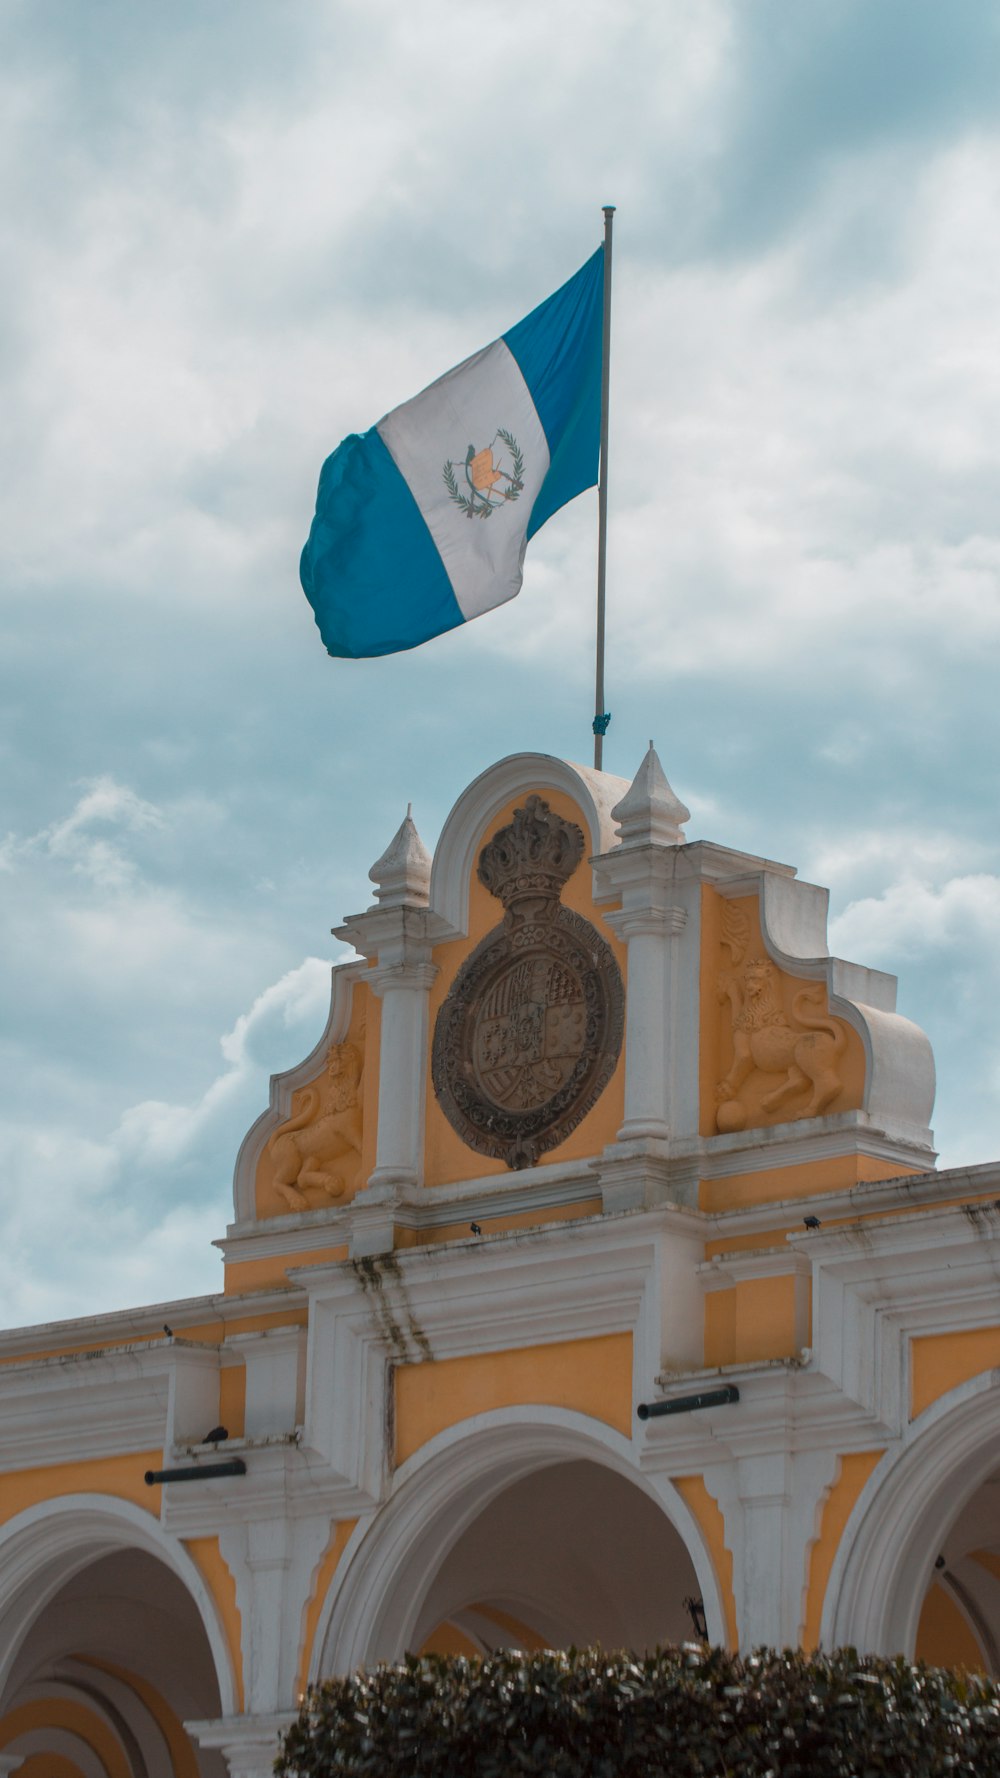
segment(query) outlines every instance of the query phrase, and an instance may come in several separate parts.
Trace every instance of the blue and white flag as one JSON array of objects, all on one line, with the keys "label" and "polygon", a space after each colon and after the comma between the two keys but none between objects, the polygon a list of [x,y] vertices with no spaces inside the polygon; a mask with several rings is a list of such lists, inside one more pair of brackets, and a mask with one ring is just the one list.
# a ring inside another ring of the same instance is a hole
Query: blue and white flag
[{"label": "blue and white flag", "polygon": [[520,591],[526,542],[554,512],[599,478],[604,253],[600,248],[573,278],[510,330],[362,434],[348,436],[322,465],[315,518],[301,558],[301,580],[329,654],[344,657],[377,656],[413,647],[511,599]]}]

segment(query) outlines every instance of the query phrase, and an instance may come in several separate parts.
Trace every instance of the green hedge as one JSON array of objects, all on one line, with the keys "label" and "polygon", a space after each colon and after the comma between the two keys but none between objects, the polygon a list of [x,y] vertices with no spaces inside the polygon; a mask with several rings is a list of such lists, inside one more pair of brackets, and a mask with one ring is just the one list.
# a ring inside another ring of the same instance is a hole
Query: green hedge
[{"label": "green hedge", "polygon": [[762,1650],[744,1659],[692,1644],[643,1657],[592,1650],[527,1654],[503,1651],[481,1661],[432,1656],[311,1688],[274,1769],[285,1778],[332,1778],[343,1773],[378,1778],[729,1778],[1000,1778],[1000,1688],[992,1681],[903,1661],[861,1657],[849,1649],[826,1657]]}]

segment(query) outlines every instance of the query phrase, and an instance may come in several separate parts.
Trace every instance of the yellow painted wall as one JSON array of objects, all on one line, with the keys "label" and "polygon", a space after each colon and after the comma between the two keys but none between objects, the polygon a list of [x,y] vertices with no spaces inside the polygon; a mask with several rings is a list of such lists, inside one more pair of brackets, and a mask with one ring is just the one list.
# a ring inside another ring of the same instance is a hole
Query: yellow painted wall
[{"label": "yellow painted wall", "polygon": [[[375,1168],[381,1004],[364,982],[355,982],[352,987],[351,1011],[346,1037],[340,1041],[352,1043],[365,1054],[362,1082],[362,1146],[359,1174],[362,1185]],[[266,1143],[257,1165],[255,1186],[256,1216],[261,1219],[293,1213],[293,1209],[277,1192],[273,1184],[274,1160]],[[322,1085],[326,1070],[325,1054],[315,1075],[293,1092],[289,1117],[295,1118],[306,1104],[314,1084]],[[332,1201],[319,1189],[305,1192],[311,1208],[327,1208]]]},{"label": "yellow painted wall", "polygon": [[[224,1321],[219,1317],[176,1330],[178,1339],[220,1345],[229,1336],[276,1327],[307,1324],[306,1307],[279,1307],[271,1310]],[[59,1357],[86,1356],[131,1345],[141,1345],[163,1339],[162,1328],[136,1330],[110,1327],[104,1337],[91,1337],[85,1344],[69,1335],[63,1343],[14,1354],[0,1359],[0,1363],[23,1364]],[[316,1263],[314,1256],[303,1255],[294,1261],[290,1255],[283,1263],[289,1267],[294,1263]],[[290,1297],[294,1291],[284,1281],[275,1289]]]},{"label": "yellow painted wall", "polygon": [[148,1487],[144,1481],[145,1471],[162,1467],[162,1451],[153,1451],[39,1467],[0,1475],[0,1523],[4,1523],[29,1507],[64,1496],[80,1493],[104,1494],[130,1501],[158,1517],[160,1509],[161,1487]]},{"label": "yellow painted wall", "polygon": [[519,1618],[498,1608],[486,1604],[476,1603],[471,1609],[488,1621],[493,1623],[507,1635],[516,1638],[517,1647],[529,1652],[537,1652],[548,1646],[543,1637]]},{"label": "yellow painted wall", "polygon": [[[824,1230],[859,1228],[873,1220],[922,1214],[929,1209],[949,1208],[984,1202],[994,1204],[995,1192],[978,1198],[945,1196],[928,1199],[923,1198],[889,1208],[882,1207],[859,1214],[855,1208],[847,1215],[837,1217],[824,1215],[822,1225]],[[707,1259],[722,1254],[755,1249],[784,1248],[787,1235],[801,1233],[804,1224],[799,1216],[793,1223],[751,1233],[721,1237],[706,1242],[705,1255]],[[860,1181],[862,1167],[877,1167],[879,1179],[888,1177],[882,1164],[864,1156],[852,1157],[852,1165],[858,1164]],[[812,1170],[807,1167],[801,1170],[808,1176]]]},{"label": "yellow painted wall", "polygon": [[789,1199],[805,1198],[813,1194],[849,1190],[859,1182],[906,1176],[919,1170],[891,1163],[881,1158],[860,1154],[845,1156],[699,1181],[699,1206],[703,1211],[715,1213]]},{"label": "yellow painted wall", "polygon": [[113,1676],[130,1689],[143,1704],[156,1723],[166,1743],[173,1767],[173,1778],[199,1778],[198,1762],[191,1742],[180,1720],[159,1691],[145,1679],[111,1662],[91,1656],[75,1655],[75,1660]]},{"label": "yellow painted wall", "polygon": [[733,1557],[726,1544],[724,1516],[715,1498],[710,1494],[703,1478],[699,1474],[672,1478],[673,1483],[698,1524],[712,1563],[722,1600],[726,1626],[726,1641],[729,1648],[735,1651],[739,1641],[733,1581]]},{"label": "yellow painted wall", "polygon": [[227,1430],[231,1438],[243,1438],[245,1429],[246,1375],[245,1364],[222,1367],[219,1377],[219,1421]]},{"label": "yellow painted wall", "polygon": [[[493,1607],[477,1603],[468,1608],[504,1632],[504,1646],[511,1645],[529,1652],[540,1651],[547,1646],[543,1638],[521,1620]],[[421,1655],[433,1653],[478,1659],[480,1651],[468,1636],[453,1622],[447,1620],[436,1626],[418,1650]],[[507,1638],[514,1638],[513,1644],[508,1644]]]},{"label": "yellow painted wall", "polygon": [[623,1332],[582,1340],[465,1356],[416,1365],[400,1365],[394,1372],[395,1462],[400,1465],[430,1439],[449,1426],[488,1410],[519,1405],[538,1404],[571,1409],[590,1415],[628,1436],[631,1431],[632,1399],[632,1334]]},{"label": "yellow painted wall", "polygon": [[830,1573],[848,1520],[871,1474],[884,1454],[884,1448],[871,1451],[846,1454],[841,1457],[838,1474],[827,1494],[821,1515],[819,1532],[811,1552],[802,1645],[808,1652],[818,1647],[822,1616]]},{"label": "yellow painted wall", "polygon": [[84,1778],[81,1768],[74,1762],[62,1755],[52,1754],[32,1754],[17,1770],[17,1778]]},{"label": "yellow painted wall", "polygon": [[264,1258],[230,1262],[225,1267],[224,1294],[238,1295],[287,1286],[288,1272],[295,1268],[336,1263],[348,1257],[348,1246],[344,1243],[328,1247],[308,1249],[285,1255],[275,1255]]},{"label": "yellow painted wall", "polygon": [[[503,905],[477,880],[476,871],[480,852],[492,835],[511,821],[516,808],[523,807],[532,789],[528,787],[485,827],[476,844],[469,901],[469,936],[438,947],[432,956],[440,971],[431,991],[428,1043],[432,1043],[436,1017],[462,964],[482,938],[502,921]],[[507,1175],[505,1162],[477,1154],[454,1131],[437,1104],[428,1068],[426,1112],[425,1180],[428,1187],[469,1178]],[[544,1163],[593,1157],[615,1138],[624,1116],[624,1044],[617,1069],[593,1109],[565,1141],[542,1156]],[[585,836],[584,857],[563,890],[562,904],[580,913],[593,924],[611,948],[626,982],[626,947],[615,938],[592,902],[587,822],[580,807],[566,795],[555,790],[539,789],[539,793],[556,814],[581,826]]]},{"label": "yellow painted wall", "polygon": [[794,1356],[809,1339],[808,1331],[804,1340],[796,1335],[796,1279],[791,1276],[742,1280],[729,1289],[707,1292],[705,1296],[705,1365],[709,1367]]},{"label": "yellow painted wall", "polygon": [[222,1555],[217,1536],[184,1539],[186,1548],[194,1561],[211,1593],[220,1616],[229,1649],[239,1702],[239,1710],[243,1709],[242,1621],[237,1599],[235,1580]]},{"label": "yellow painted wall", "polygon": [[356,1518],[335,1523],[329,1542],[317,1568],[311,1593],[304,1608],[300,1656],[297,1672],[299,1693],[305,1691],[318,1621],[330,1587],[346,1546],[357,1524]]},{"label": "yellow painted wall", "polygon": [[475,1643],[454,1624],[448,1620],[437,1626],[424,1641],[419,1651],[420,1655],[438,1654],[438,1655],[471,1659],[478,1659],[481,1652]]},{"label": "yellow painted wall", "polygon": [[910,1342],[911,1364],[911,1419],[915,1417],[933,1402],[961,1383],[1000,1364],[1000,1326],[917,1337]]},{"label": "yellow painted wall", "polygon": [[[602,1214],[602,1199],[598,1197],[551,1206],[539,1211],[529,1211],[488,1217],[470,1207],[469,1216],[476,1216],[485,1236]],[[454,1241],[469,1240],[471,1236],[470,1222],[467,1218],[459,1222],[413,1232],[416,1238],[410,1243],[400,1242],[396,1244],[425,1246]]]},{"label": "yellow painted wall", "polygon": [[972,1553],[972,1558],[996,1578],[1000,1580],[1000,1554],[991,1550],[981,1549]]},{"label": "yellow painted wall", "polygon": [[920,1617],[915,1649],[916,1658],[934,1666],[957,1667],[972,1672],[988,1671],[983,1651],[968,1621],[954,1600],[939,1583],[933,1582],[928,1591]]},{"label": "yellow painted wall", "polygon": [[0,1719],[0,1751],[9,1746],[17,1737],[31,1732],[59,1729],[76,1737],[102,1762],[108,1778],[132,1778],[131,1766],[121,1742],[97,1713],[81,1703],[66,1699],[53,1697],[33,1701],[19,1706]]},{"label": "yellow painted wall", "polygon": [[[733,1061],[732,1009],[728,998],[719,1000],[719,978],[725,971],[739,975],[748,960],[768,956],[762,935],[757,895],[727,901],[708,885],[702,891],[700,1101],[700,1126],[703,1136],[718,1134],[716,1088]],[[862,1107],[865,1082],[865,1055],[861,1038],[845,1021],[834,1021],[844,1037],[844,1046],[834,1062],[842,1083],[840,1092],[826,1107],[824,1116]],[[763,1107],[762,1098],[780,1084],[781,1075],[753,1071],[738,1092],[747,1109],[746,1128],[764,1127],[800,1118],[809,1094],[805,1091],[770,1110]],[[800,1028],[793,1004],[797,994],[820,986],[782,971],[775,966],[775,981],[786,1018],[793,1031]],[[745,917],[748,932],[745,954],[735,966],[723,941],[723,909],[727,906]],[[826,993],[809,1011],[830,1016]]]}]

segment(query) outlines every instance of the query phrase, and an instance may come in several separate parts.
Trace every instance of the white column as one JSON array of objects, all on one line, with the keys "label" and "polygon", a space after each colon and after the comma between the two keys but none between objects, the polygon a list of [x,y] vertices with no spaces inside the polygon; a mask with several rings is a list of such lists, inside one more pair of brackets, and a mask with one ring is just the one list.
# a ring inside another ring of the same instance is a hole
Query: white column
[{"label": "white column", "polygon": [[273,1778],[274,1762],[278,1754],[281,1736],[294,1719],[293,1713],[225,1718],[214,1721],[187,1722],[184,1727],[203,1749],[220,1751],[226,1761],[231,1778]]},{"label": "white column", "polygon": [[606,922],[627,947],[625,1116],[617,1138],[622,1144],[665,1142],[671,1132],[671,1041],[675,994],[674,984],[676,940],[687,922],[683,885],[677,882],[678,850],[684,845],[683,825],[689,813],[669,785],[651,742],[629,791],[612,812],[618,826],[620,844],[594,861],[604,899],[619,898],[621,907],[604,914]]},{"label": "white column", "polygon": [[763,1645],[779,1648],[799,1645],[803,1631],[809,1563],[823,1501],[836,1476],[839,1459],[835,1450],[792,1451],[792,1440],[790,1427],[786,1447],[740,1456],[722,1471],[705,1470],[706,1486],[718,1500],[726,1521],[726,1542],[733,1555],[733,1582],[741,1650]]},{"label": "white column", "polygon": [[375,967],[366,979],[382,1002],[376,1166],[369,1182],[370,1186],[411,1187],[422,1183],[430,989],[437,974],[437,966],[425,960],[406,959]]},{"label": "white column", "polygon": [[626,1062],[623,1123],[618,1134],[621,1141],[655,1138],[665,1139],[669,1134],[669,1014],[673,960],[673,940],[682,930],[687,917],[683,907],[647,905],[605,915],[608,925],[627,943]]},{"label": "white column", "polygon": [[273,1517],[225,1525],[220,1534],[220,1551],[235,1579],[242,1626],[242,1649],[245,1704],[255,1719],[267,1718],[291,1705],[295,1700],[303,1614],[313,1575],[330,1536],[330,1522],[327,1513],[303,1516],[291,1510],[285,1469],[283,1486],[276,1486]]},{"label": "white column", "polygon": [[365,979],[381,1002],[378,1110],[375,1169],[363,1191],[354,1200],[352,1222],[352,1258],[392,1247],[392,1207],[400,1192],[422,1184],[425,1098],[428,1054],[428,995],[438,968],[430,961],[434,938],[441,930],[427,903],[432,862],[408,813],[389,847],[368,873],[376,884],[376,906],[349,918],[335,932],[371,960],[372,969]]}]

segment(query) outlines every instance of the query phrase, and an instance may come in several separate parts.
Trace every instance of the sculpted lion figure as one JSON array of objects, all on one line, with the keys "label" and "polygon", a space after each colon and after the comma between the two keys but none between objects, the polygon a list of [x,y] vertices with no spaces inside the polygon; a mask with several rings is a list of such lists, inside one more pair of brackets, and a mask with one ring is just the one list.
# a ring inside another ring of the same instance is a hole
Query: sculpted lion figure
[{"label": "sculpted lion figure", "polygon": [[753,1070],[784,1077],[761,1101],[761,1109],[769,1112],[797,1094],[811,1090],[807,1104],[795,1114],[800,1117],[820,1116],[841,1091],[842,1080],[836,1063],[847,1041],[841,1024],[816,1007],[824,998],[822,988],[804,989],[794,996],[793,1013],[797,1029],[789,1023],[780,1002],[775,967],[768,958],[752,958],[739,974],[727,972],[719,978],[719,1000],[729,999],[732,1011],[733,1063],[717,1088],[719,1130],[743,1129],[747,1113],[738,1093]]},{"label": "sculpted lion figure", "polygon": [[307,1189],[320,1190],[331,1202],[348,1196],[357,1188],[361,1165],[362,1117],[361,1083],[363,1064],[361,1052],[352,1042],[333,1045],[328,1054],[325,1078],[304,1088],[297,1113],[270,1136],[265,1150],[274,1162],[273,1182],[278,1193],[293,1210],[308,1208]]}]

